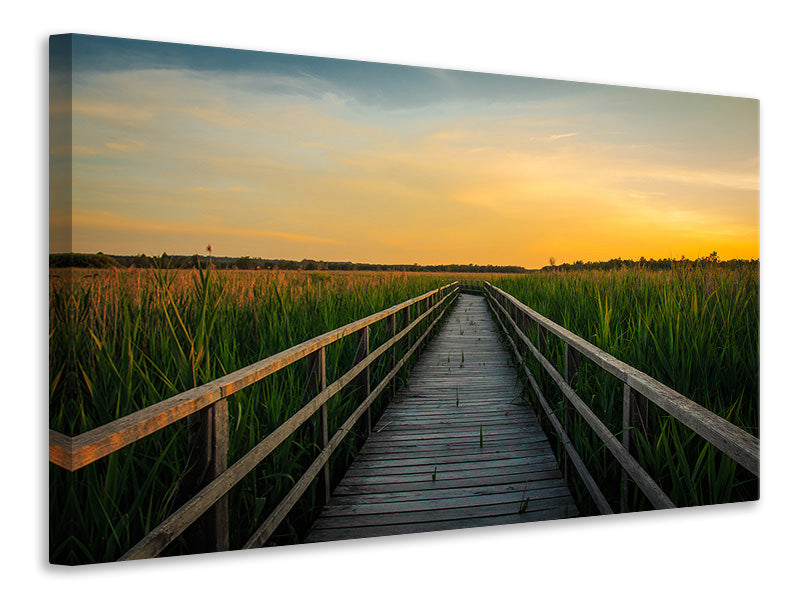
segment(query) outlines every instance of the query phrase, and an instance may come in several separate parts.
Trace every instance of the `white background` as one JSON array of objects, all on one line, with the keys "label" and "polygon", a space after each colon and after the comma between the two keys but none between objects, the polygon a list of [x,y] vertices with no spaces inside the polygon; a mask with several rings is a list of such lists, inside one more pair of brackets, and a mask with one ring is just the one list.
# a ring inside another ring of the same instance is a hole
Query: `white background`
[{"label": "white background", "polygon": [[[537,7],[533,2],[294,2],[291,8],[267,2],[110,2],[15,3],[4,6],[2,91],[3,252],[8,255],[7,275],[2,278],[2,466],[1,566],[3,597],[126,598],[174,596],[276,597],[285,594],[336,598],[372,595],[392,598],[465,595],[474,598],[576,596],[619,598],[787,596],[796,593],[797,545],[797,359],[785,338],[799,334],[796,323],[798,115],[796,18],[788,2],[551,2]],[[47,35],[68,32],[155,40],[750,97],[761,99],[762,373],[762,499],[757,503],[561,522],[338,543],[69,569],[47,565],[46,453],[47,345]]]}]

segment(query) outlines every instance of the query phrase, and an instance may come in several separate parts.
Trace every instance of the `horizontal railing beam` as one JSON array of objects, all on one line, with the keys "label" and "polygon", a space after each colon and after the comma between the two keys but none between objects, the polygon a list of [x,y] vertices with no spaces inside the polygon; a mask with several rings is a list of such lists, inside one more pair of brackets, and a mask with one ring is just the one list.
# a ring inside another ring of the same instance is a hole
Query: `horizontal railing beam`
[{"label": "horizontal railing beam", "polygon": [[569,385],[558,370],[542,355],[532,342],[521,330],[498,300],[494,298],[496,305],[521,340],[528,348],[560,389],[564,395],[592,429],[606,448],[611,452],[621,466],[642,491],[655,508],[674,508],[675,505],[644,469],[624,447],[614,435]]},{"label": "horizontal railing beam", "polygon": [[488,282],[483,283],[491,293],[504,298],[520,311],[578,351],[599,366],[673,416],[756,476],[759,474],[760,449],[759,439],[651,377],[616,358],[570,331],[556,324],[527,306],[511,295]]},{"label": "horizontal railing beam", "polygon": [[491,302],[497,299],[491,298],[489,308],[495,316],[504,334],[508,340],[515,358],[525,375],[553,429],[561,442],[567,455],[592,498],[600,514],[613,514],[613,510],[575,448],[568,435],[543,393],[530,370],[524,361],[513,338]]},{"label": "horizontal railing beam", "polygon": [[50,429],[49,434],[49,446],[50,462],[68,470],[72,471],[73,447],[72,449],[73,438]]},{"label": "horizontal railing beam", "polygon": [[[364,369],[406,335],[431,312],[435,310],[455,293],[451,292],[428,311],[419,316],[402,330],[363,359],[338,379],[325,388],[310,401],[242,457],[150,532],[138,543],[122,556],[119,560],[130,560],[155,557],[222,497],[226,494],[274,450],[322,407],[329,399],[357,377]],[[412,351],[419,345],[414,344]]]},{"label": "horizontal railing beam", "polygon": [[227,397],[338,340],[398,312],[439,292],[457,285],[457,281],[404,302],[299,344],[291,348],[207,383],[181,393],[84,433],[71,437],[51,430],[50,461],[72,472],[209,406],[220,399]]},{"label": "horizontal railing beam", "polygon": [[432,322],[400,360],[378,385],[353,412],[332,437],[328,444],[323,448],[320,454],[293,487],[287,495],[245,544],[242,549],[249,549],[262,546],[267,541],[312,482],[314,478],[327,463],[332,454],[362,415],[367,411],[375,400],[388,385],[421,344],[444,314],[444,309]]}]

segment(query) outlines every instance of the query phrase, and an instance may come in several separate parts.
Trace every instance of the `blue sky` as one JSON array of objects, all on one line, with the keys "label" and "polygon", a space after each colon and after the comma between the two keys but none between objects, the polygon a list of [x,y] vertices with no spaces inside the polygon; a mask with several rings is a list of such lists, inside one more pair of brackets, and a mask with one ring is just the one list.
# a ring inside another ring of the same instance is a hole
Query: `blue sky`
[{"label": "blue sky", "polygon": [[[542,266],[552,256],[561,261],[647,256],[700,256],[715,250],[724,258],[758,258],[759,197],[758,102],[754,100],[329,59],[73,35],[70,113],[51,106],[52,114],[71,114],[72,138],[68,148],[54,148],[54,163],[71,151],[71,187],[56,183],[51,195],[51,250],[132,254],[194,254],[210,244],[218,255],[427,264],[448,262]],[[72,240],[56,233],[71,226]]]}]

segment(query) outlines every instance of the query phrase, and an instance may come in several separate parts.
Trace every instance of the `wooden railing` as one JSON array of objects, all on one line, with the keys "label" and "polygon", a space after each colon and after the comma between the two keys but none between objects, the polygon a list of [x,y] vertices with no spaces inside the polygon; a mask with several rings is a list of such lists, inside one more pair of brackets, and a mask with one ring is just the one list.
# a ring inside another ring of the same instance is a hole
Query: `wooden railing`
[{"label": "wooden railing", "polygon": [[[673,502],[631,454],[631,427],[643,427],[648,403],[652,402],[689,428],[754,475],[759,476],[759,439],[642,372],[619,360],[533,310],[511,295],[487,282],[483,283],[490,306],[509,341],[513,352],[567,456],[601,514],[614,512],[577,452],[567,433],[568,421],[574,411],[582,417],[622,467],[625,488],[628,478],[635,483],[656,509],[674,507]],[[578,368],[579,354],[587,358],[623,383],[621,440],[597,417],[571,386]],[[559,388],[573,410],[565,411],[561,423],[522,357],[521,346],[529,351]],[[545,357],[548,333],[563,342],[564,356],[564,373],[560,373]]]},{"label": "wooden railing", "polygon": [[[211,481],[123,555],[120,560],[155,557],[205,513],[212,511],[210,536],[215,550],[228,550],[228,492],[295,431],[317,414],[320,426],[319,455],[245,544],[244,549],[263,545],[320,473],[325,499],[330,495],[329,461],[332,454],[359,419],[364,419],[367,433],[371,428],[371,405],[413,355],[441,318],[458,293],[458,281],[447,285],[319,336],[244,368],[74,437],[50,430],[49,461],[69,471],[75,471],[184,418],[197,414],[201,416],[200,439],[203,468],[210,472]],[[302,408],[263,439],[232,465],[227,465],[228,443],[228,397],[305,357],[315,394]],[[332,383],[325,382],[325,347],[353,333],[360,337],[354,366]],[[359,387],[359,403],[347,420],[329,437],[327,418],[327,401],[351,383]],[[391,370],[374,389],[370,389],[370,365],[390,349],[393,358]],[[385,320],[392,333],[391,338],[371,352],[369,346],[369,327]],[[406,351],[397,359],[397,349]],[[417,316],[412,322],[412,309]],[[407,338],[407,344],[398,343]]]}]

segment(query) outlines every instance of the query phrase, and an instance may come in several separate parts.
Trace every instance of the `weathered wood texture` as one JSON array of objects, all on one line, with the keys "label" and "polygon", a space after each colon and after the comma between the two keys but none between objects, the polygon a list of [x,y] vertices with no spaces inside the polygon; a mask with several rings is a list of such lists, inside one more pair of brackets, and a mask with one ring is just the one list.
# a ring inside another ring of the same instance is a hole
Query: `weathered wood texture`
[{"label": "weathered wood texture", "polygon": [[497,319],[503,332],[507,339],[516,361],[523,373],[542,409],[542,413],[546,415],[565,452],[601,514],[612,514],[613,510],[575,448],[572,442],[557,416],[521,355],[516,343],[496,311],[501,307],[496,308],[490,304],[490,309]]},{"label": "weathered wood texture", "polygon": [[[182,506],[163,521],[119,559],[132,560],[157,556],[170,543],[224,495],[292,433],[325,405],[328,400],[351,382],[370,364],[412,331],[426,316],[421,315],[394,336],[369,354],[333,383],[329,384],[304,406]],[[375,390],[368,396],[330,440],[306,472],[295,484],[290,492],[246,544],[246,548],[255,547],[265,541],[327,462],[333,451],[376,397],[387,385],[435,326],[433,322],[427,329],[419,333],[417,339]],[[453,301],[454,290],[438,302],[441,308]],[[444,315],[440,312],[437,321]]]},{"label": "weathered wood texture", "polygon": [[312,542],[534,521],[577,516],[578,512],[535,414],[520,397],[522,390],[510,357],[498,338],[499,334],[482,296],[461,295],[438,336],[432,341],[410,375],[407,387],[399,392],[373,429],[372,435],[331,496],[306,541]]},{"label": "weathered wood texture", "polygon": [[595,432],[603,444],[613,455],[625,471],[637,484],[651,502],[655,508],[674,508],[675,506],[666,494],[623,446],[598,416],[594,414],[588,406],[569,385],[557,370],[538,350],[531,341],[520,329],[506,309],[493,297],[494,305],[521,342],[527,346],[530,351],[560,389],[564,396],[583,419]]},{"label": "weathered wood texture", "polygon": [[[547,330],[562,340],[565,345],[578,352],[621,381],[640,397],[650,401],[677,419],[755,475],[759,475],[760,440],[651,377],[614,357],[570,331],[551,321],[522,303],[513,296],[485,281],[486,291],[507,309],[516,311],[537,323],[540,329],[538,344],[542,343],[542,329]],[[554,379],[564,381],[560,375],[554,375]]]},{"label": "weathered wood texture", "polygon": [[422,301],[452,288],[456,282],[444,286],[311,339],[286,350],[212,381],[181,393],[84,433],[72,437],[50,430],[50,461],[67,470],[74,471],[94,462],[167,426],[202,410],[242,389],[348,335],[358,332],[401,311],[407,316],[411,307]]}]

